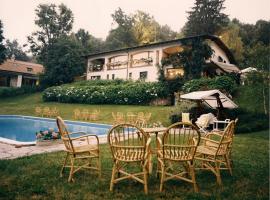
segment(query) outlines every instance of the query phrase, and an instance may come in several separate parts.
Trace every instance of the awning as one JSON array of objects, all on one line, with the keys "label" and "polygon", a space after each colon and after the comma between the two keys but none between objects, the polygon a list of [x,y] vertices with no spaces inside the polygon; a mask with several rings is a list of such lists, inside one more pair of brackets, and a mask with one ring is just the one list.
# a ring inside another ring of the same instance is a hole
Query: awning
[{"label": "awning", "polygon": [[210,90],[206,91],[199,91],[193,92],[179,96],[183,99],[186,99],[198,101],[201,101],[206,105],[211,108],[213,108],[215,109],[220,107],[218,98],[219,98],[224,108],[229,108],[231,109],[239,107],[228,97],[224,94],[218,90]]},{"label": "awning", "polygon": [[239,73],[240,71],[240,69],[236,66],[237,65],[231,64],[220,62],[215,61],[211,60],[209,64],[221,69],[221,70],[225,72],[230,73],[234,72],[235,73]]}]

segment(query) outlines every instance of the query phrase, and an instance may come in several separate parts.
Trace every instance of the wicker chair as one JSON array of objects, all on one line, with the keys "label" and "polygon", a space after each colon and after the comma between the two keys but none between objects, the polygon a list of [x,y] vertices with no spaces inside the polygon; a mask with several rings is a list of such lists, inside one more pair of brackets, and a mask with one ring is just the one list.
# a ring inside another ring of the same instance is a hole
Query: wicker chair
[{"label": "wicker chair", "polygon": [[[148,178],[148,173],[150,158],[150,144],[151,140],[144,131],[137,127],[133,125],[129,124],[120,124],[115,126],[109,131],[108,136],[108,142],[110,145],[111,150],[114,164],[113,166],[110,187],[110,191],[113,191],[114,184],[122,180],[128,179],[132,179],[141,183],[144,185],[144,191],[146,195],[148,192],[148,184],[147,186]],[[132,165],[132,172],[127,169],[131,169],[131,168],[127,168],[129,164],[134,164],[138,164],[140,171],[134,172],[136,168]],[[118,177],[115,176],[118,174]]]},{"label": "wicker chair", "polygon": [[117,113],[116,115],[113,111],[112,113],[113,121],[113,125],[122,124],[120,123],[125,123],[125,120],[123,114],[120,113],[122,112],[117,112]]},{"label": "wicker chair", "polygon": [[89,119],[89,111],[87,109],[83,109],[81,113],[81,118],[86,121]]},{"label": "wicker chair", "polygon": [[35,112],[37,116],[43,116],[42,109],[41,107],[35,107]]},{"label": "wicker chair", "polygon": [[215,174],[217,181],[217,182],[220,186],[222,183],[220,174],[220,170],[228,170],[232,176],[231,156],[232,144],[234,134],[235,126],[235,121],[231,121],[227,126],[224,131],[223,131],[219,133],[214,132],[208,133],[205,137],[201,137],[201,143],[198,147],[196,152],[195,159],[199,161],[201,165],[200,167],[196,167],[196,169],[210,170],[211,171]]},{"label": "wicker chair", "polygon": [[[62,177],[65,168],[70,168],[69,176],[68,180],[69,182],[74,181],[73,176],[76,172],[83,168],[97,170],[100,178],[101,174],[101,168],[100,159],[99,140],[97,136],[95,135],[83,133],[84,132],[69,133],[65,124],[61,117],[57,117],[57,120],[56,120],[59,131],[61,135],[61,137],[66,148],[66,157],[60,173],[60,177]],[[83,136],[73,137],[72,138],[72,134],[79,134]],[[70,165],[67,165],[67,161],[69,157],[70,161]],[[92,160],[96,160],[96,164],[92,164]],[[81,144],[81,143],[84,138],[84,144]]]},{"label": "wicker chair", "polygon": [[[199,144],[200,134],[197,127],[189,123],[178,122],[170,126],[163,135],[161,140],[158,136],[157,141],[158,141],[157,146],[158,150],[157,152],[158,160],[157,173],[161,174],[160,185],[160,191],[162,191],[164,186],[164,182],[173,179],[179,179],[193,184],[194,191],[198,193],[198,189],[195,177],[194,164],[194,157],[198,144]],[[199,138],[194,142],[193,137]]]},{"label": "wicker chair", "polygon": [[127,112],[126,117],[126,122],[131,124],[135,124],[136,120],[136,115],[132,112]]},{"label": "wicker chair", "polygon": [[79,109],[74,109],[73,111],[74,115],[75,116],[73,116],[75,120],[77,120],[81,118],[81,113]]},{"label": "wicker chair", "polygon": [[60,116],[59,115],[59,109],[55,107],[53,108],[52,108],[51,112],[51,116],[54,117]]},{"label": "wicker chair", "polygon": [[49,107],[44,107],[43,112],[43,116],[50,117],[51,117],[51,112]]}]

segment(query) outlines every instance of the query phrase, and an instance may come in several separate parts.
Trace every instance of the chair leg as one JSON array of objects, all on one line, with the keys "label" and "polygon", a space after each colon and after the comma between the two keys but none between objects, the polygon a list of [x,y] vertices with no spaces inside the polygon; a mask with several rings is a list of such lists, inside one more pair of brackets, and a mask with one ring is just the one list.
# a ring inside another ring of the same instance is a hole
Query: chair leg
[{"label": "chair leg", "polygon": [[148,194],[148,173],[146,168],[144,168],[144,190],[145,194]]},{"label": "chair leg", "polygon": [[163,162],[161,165],[161,172],[160,187],[160,192],[162,192],[164,183],[165,175],[165,165]]},{"label": "chair leg", "polygon": [[232,170],[231,161],[228,155],[225,155],[225,159],[227,167],[229,170],[231,177],[233,175]]},{"label": "chair leg", "polygon": [[69,176],[68,181],[69,182],[73,181],[73,177],[74,165],[74,158],[71,158],[71,165],[70,172]]},{"label": "chair leg", "polygon": [[61,169],[60,173],[60,177],[64,176],[63,175],[63,174],[66,164],[69,154],[67,153],[65,158],[64,163]]},{"label": "chair leg", "polygon": [[110,191],[113,191],[114,182],[116,170],[116,163],[114,163],[112,171],[112,175],[110,185]]},{"label": "chair leg", "polygon": [[196,181],[195,174],[194,165],[190,163],[189,164],[189,171],[192,181],[194,189],[194,190],[197,194],[198,190],[198,187]]},{"label": "chair leg", "polygon": [[220,163],[216,161],[215,166],[216,176],[218,185],[222,185],[221,177],[220,172]]}]

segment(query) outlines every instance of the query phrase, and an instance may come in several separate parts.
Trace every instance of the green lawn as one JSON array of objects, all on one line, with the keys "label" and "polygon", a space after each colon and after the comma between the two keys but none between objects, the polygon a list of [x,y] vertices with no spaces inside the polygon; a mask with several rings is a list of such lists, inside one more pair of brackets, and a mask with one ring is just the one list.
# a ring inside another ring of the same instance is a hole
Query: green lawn
[{"label": "green lawn", "polygon": [[61,178],[58,176],[64,157],[64,153],[62,152],[44,154],[21,158],[13,160],[0,160],[0,199],[49,199],[131,199],[230,199],[238,199],[242,200],[247,199],[269,199],[269,138],[268,131],[263,131],[250,134],[242,134],[235,137],[233,149],[234,176],[232,178],[227,171],[222,173],[223,189],[219,188],[216,184],[215,177],[210,172],[197,172],[197,181],[199,185],[200,193],[194,194],[192,185],[179,181],[170,181],[165,184],[165,192],[159,193],[159,180],[152,174],[149,181],[149,196],[144,195],[142,185],[128,180],[117,184],[113,193],[109,191],[112,163],[110,150],[107,144],[101,146],[102,168],[102,178],[98,180],[98,176],[94,172],[84,171],[75,174],[75,183],[67,183],[68,174]]},{"label": "green lawn", "polygon": [[125,113],[129,111],[136,113],[141,111],[146,112],[151,112],[152,114],[151,121],[154,122],[161,121],[165,125],[169,125],[169,115],[173,107],[167,106],[142,106],[120,105],[97,105],[75,104],[69,104],[50,102],[43,102],[41,97],[41,93],[35,93],[37,94],[26,95],[9,98],[0,99],[0,114],[17,114],[24,115],[35,116],[35,107],[38,106],[44,107],[47,106],[52,107],[56,106],[60,111],[60,115],[65,119],[73,119],[73,110],[77,108],[80,109],[87,109],[91,110],[98,109],[101,111],[100,116],[98,120],[94,122],[101,123],[106,123],[111,124],[113,121],[111,112],[121,112]]}]

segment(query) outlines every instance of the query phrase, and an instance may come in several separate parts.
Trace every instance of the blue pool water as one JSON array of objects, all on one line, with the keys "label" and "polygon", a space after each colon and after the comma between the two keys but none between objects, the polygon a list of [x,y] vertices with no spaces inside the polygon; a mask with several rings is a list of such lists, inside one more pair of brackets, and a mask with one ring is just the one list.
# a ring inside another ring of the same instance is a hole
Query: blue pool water
[{"label": "blue pool water", "polygon": [[[43,130],[47,130],[50,128],[54,128],[55,131],[58,131],[56,123],[56,120],[52,119],[41,118],[22,116],[0,115],[0,137],[17,141],[22,142],[34,142],[36,139],[36,132]],[[89,123],[69,121],[65,121],[67,127],[70,132],[78,132],[80,131],[88,133],[88,134],[105,135],[111,127],[110,125],[100,124]]]}]

